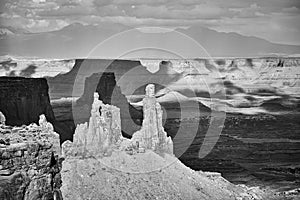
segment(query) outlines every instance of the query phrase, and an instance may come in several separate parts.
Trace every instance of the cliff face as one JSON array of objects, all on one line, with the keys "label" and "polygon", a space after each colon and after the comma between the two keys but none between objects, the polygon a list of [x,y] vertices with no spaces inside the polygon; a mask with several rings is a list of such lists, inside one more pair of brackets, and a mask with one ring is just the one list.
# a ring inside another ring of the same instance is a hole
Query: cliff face
[{"label": "cliff face", "polygon": [[[71,71],[67,73],[58,75],[54,77],[47,78],[50,88],[49,92],[51,99],[58,99],[64,97],[70,97],[74,94],[74,97],[78,97],[82,96],[85,80],[88,76],[89,77],[95,73],[101,73],[110,72],[114,73],[117,77],[121,76],[133,68],[140,65],[140,61],[122,60],[109,60],[103,59],[99,60],[89,59],[76,59],[74,66]],[[73,89],[74,85],[75,79],[77,82],[76,88],[74,88]],[[72,90],[74,89],[77,91],[75,92]]]},{"label": "cliff face", "polygon": [[59,133],[62,140],[70,139],[71,136],[72,138],[74,122],[71,122],[68,124],[61,122],[56,121],[52,107],[50,103],[50,99],[48,93],[48,85],[46,79],[42,78],[33,78],[11,77],[0,77],[0,110],[6,118],[6,124],[10,125],[15,126],[27,125],[31,123],[37,123],[39,119],[39,115],[44,114],[49,122],[53,124],[55,131]]},{"label": "cliff face", "polygon": [[16,127],[8,126],[4,124],[0,124],[0,199],[11,200],[50,200],[54,199],[58,200],[62,200],[62,197],[60,189],[61,185],[60,171],[61,167],[60,150],[59,135],[53,131],[52,125],[46,121],[44,114],[39,118],[39,125],[31,124],[28,126]]},{"label": "cliff face", "polygon": [[53,77],[47,77],[47,80],[49,84],[49,90],[50,98],[53,99],[58,99],[64,97],[68,97],[72,96],[72,91],[75,79],[78,72],[84,60],[78,59],[75,62],[74,66],[72,68],[68,73],[62,74],[58,74],[57,76]]},{"label": "cliff face", "polygon": [[6,124],[19,126],[24,124],[27,125],[34,122],[37,123],[40,115],[45,113],[47,120],[51,122],[55,121],[55,117],[50,104],[50,99],[48,93],[48,85],[46,79],[40,78],[36,79],[32,78],[10,77],[0,77],[0,110],[6,117]]}]

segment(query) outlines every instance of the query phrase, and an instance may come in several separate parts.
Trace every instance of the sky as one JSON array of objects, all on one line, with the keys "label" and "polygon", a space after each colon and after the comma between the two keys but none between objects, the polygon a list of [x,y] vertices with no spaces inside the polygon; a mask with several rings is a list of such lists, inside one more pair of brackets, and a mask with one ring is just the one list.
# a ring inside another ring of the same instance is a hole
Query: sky
[{"label": "sky", "polygon": [[199,25],[222,32],[235,32],[243,35],[259,37],[275,43],[290,44],[300,44],[300,0],[1,0],[0,5],[0,22],[2,26],[10,26],[25,29],[31,32],[47,32],[60,29],[75,22],[87,25],[96,25],[100,23],[107,22],[120,23],[132,27],[155,26],[172,28],[181,27],[189,27],[195,25]]}]

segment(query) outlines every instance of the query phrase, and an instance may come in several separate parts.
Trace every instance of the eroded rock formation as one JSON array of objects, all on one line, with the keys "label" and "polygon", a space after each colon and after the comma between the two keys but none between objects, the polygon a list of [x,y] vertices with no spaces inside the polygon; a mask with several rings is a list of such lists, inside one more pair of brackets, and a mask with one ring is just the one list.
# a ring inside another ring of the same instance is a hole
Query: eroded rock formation
[{"label": "eroded rock formation", "polygon": [[99,98],[98,93],[94,93],[94,100],[92,106],[91,112],[91,116],[88,123],[80,124],[77,125],[72,144],[70,141],[66,141],[63,145],[63,151],[66,156],[70,155],[77,156],[100,156],[104,155],[109,154],[114,147],[120,140],[122,136],[121,133],[121,128],[120,109],[114,106],[108,105],[103,103]]},{"label": "eroded rock formation", "polygon": [[[115,73],[111,72],[104,72],[102,73],[97,73],[93,74],[85,80],[85,85],[83,94],[77,102],[75,109],[76,110],[73,114],[75,124],[84,122],[89,118],[89,114],[93,100],[93,94],[95,91],[99,94],[99,98],[104,104],[108,104],[116,106],[120,109],[120,113],[123,133],[130,135],[141,127],[132,122],[132,118],[135,119],[142,119],[142,112],[136,109],[131,105],[129,103],[126,98],[122,93],[120,87],[116,84],[116,80]],[[88,109],[81,109],[86,108]]]},{"label": "eroded rock formation", "polygon": [[61,177],[60,172],[61,168],[60,149],[59,135],[53,131],[53,127],[46,119],[44,115],[40,115],[39,125],[33,123],[27,126],[15,127],[0,124],[0,199],[19,200],[53,200],[51,199],[59,200],[63,199],[60,190],[61,184]]},{"label": "eroded rock formation", "polygon": [[93,157],[109,155],[114,150],[124,150],[130,154],[139,153],[143,153],[148,149],[158,153],[166,153],[173,154],[173,144],[171,139],[164,130],[162,124],[162,111],[160,105],[156,100],[154,93],[155,88],[153,84],[151,84],[146,87],[146,96],[143,101],[144,103],[144,119],[142,128],[134,134],[131,140],[122,137],[121,130],[121,126],[120,109],[112,105],[104,104],[99,98],[98,93],[94,93],[94,99],[91,111],[91,116],[88,123],[78,124],[76,128],[73,140],[73,143],[69,141],[64,142],[62,146],[64,155],[66,156],[81,156],[86,157],[93,156]]},{"label": "eroded rock formation", "polygon": [[160,105],[157,101],[154,95],[155,91],[155,87],[152,83],[146,86],[146,96],[143,100],[143,108],[144,118],[141,130],[140,130],[133,134],[132,141],[139,144],[139,148],[150,149],[156,151],[160,151],[172,154],[173,152],[173,144],[171,138],[167,137],[167,133],[164,130],[162,123],[162,110]]},{"label": "eroded rock formation", "polygon": [[0,111],[0,124],[5,124],[6,120],[6,119],[3,113]]}]

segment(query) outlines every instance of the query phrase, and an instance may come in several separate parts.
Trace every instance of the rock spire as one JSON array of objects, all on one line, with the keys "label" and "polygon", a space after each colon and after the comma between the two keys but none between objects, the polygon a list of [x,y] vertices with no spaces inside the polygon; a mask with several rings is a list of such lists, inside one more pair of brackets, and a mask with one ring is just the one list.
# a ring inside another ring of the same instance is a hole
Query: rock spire
[{"label": "rock spire", "polygon": [[156,151],[173,154],[173,144],[171,138],[167,136],[167,134],[164,130],[162,123],[162,117],[163,113],[160,105],[157,101],[155,97],[155,88],[154,84],[150,84],[146,86],[146,94],[143,100],[143,113],[144,117],[142,126],[141,130],[140,130],[133,134],[132,141],[139,144],[139,148],[150,149]]}]

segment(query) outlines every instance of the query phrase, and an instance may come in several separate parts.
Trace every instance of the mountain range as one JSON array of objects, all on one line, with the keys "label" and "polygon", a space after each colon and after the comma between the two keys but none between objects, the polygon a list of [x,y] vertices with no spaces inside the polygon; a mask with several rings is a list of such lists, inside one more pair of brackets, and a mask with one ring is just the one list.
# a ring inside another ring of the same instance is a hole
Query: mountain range
[{"label": "mountain range", "polygon": [[[25,57],[52,58],[86,58],[91,50],[98,44],[104,41],[108,38],[124,31],[127,31],[133,28],[121,24],[103,23],[96,25],[85,25],[78,23],[74,23],[55,31],[36,33],[31,33],[25,30],[11,27],[0,27],[0,56],[9,55]],[[188,28],[178,28],[173,30],[191,38],[201,45],[208,53],[211,57],[253,57],[272,56],[276,55],[285,56],[295,55],[300,53],[300,46],[294,45],[276,44],[260,38],[240,35],[241,34],[230,32],[231,33],[220,32],[207,28],[199,26],[192,26]],[[156,39],[158,43],[163,43],[166,37],[173,32],[168,32],[159,35]],[[136,30],[130,39],[142,37],[144,33]],[[125,42],[118,45],[126,48],[127,43]],[[97,55],[101,58],[101,54]],[[130,40],[131,43],[135,42]]]}]

